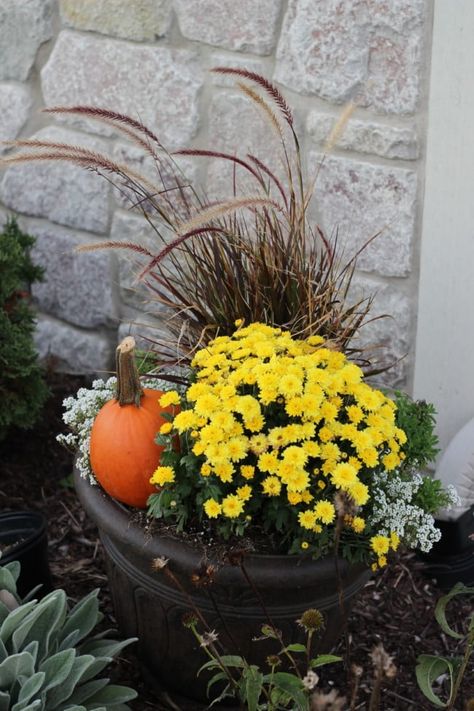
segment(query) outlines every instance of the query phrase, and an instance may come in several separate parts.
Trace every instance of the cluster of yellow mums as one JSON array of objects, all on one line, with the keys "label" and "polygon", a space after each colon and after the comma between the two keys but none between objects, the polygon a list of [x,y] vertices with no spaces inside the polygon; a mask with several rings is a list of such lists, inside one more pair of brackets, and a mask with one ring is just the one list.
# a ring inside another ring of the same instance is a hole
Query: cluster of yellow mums
[{"label": "cluster of yellow mums", "polygon": [[[202,506],[208,518],[226,517],[231,519],[244,518],[250,502],[275,497],[294,510],[302,534],[317,534],[336,519],[334,496],[337,490],[344,491],[360,511],[370,499],[370,471],[376,469],[394,470],[403,458],[401,448],[407,435],[395,425],[395,404],[381,392],[364,383],[362,369],[347,360],[344,354],[325,347],[322,337],[312,336],[304,340],[297,340],[288,332],[259,323],[243,327],[236,321],[238,328],[232,336],[218,337],[195,355],[192,364],[196,379],[186,392],[184,402],[176,391],[168,391],[159,399],[162,406],[180,404],[182,408],[170,423],[162,425],[161,434],[186,433],[191,440],[192,451],[201,461],[200,476],[209,477],[221,487],[222,497],[207,499]],[[392,537],[376,536],[370,542],[382,565],[386,551],[398,545],[394,533]],[[160,486],[174,483],[175,473],[171,467],[159,466],[150,481]],[[361,516],[349,516],[347,524],[356,533],[363,533],[367,523]]]}]

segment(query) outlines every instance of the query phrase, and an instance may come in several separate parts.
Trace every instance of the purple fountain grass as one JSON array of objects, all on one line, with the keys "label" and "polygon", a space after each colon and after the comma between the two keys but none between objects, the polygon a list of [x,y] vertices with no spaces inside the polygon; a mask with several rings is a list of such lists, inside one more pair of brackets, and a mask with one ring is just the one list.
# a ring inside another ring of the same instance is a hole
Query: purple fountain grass
[{"label": "purple fountain grass", "polygon": [[[167,315],[162,326],[166,333],[151,345],[159,362],[188,362],[196,348],[204,345],[219,334],[226,335],[232,332],[237,318],[247,323],[260,321],[284,328],[301,337],[318,334],[366,367],[366,372],[376,369],[371,359],[355,339],[361,327],[368,321],[372,298],[349,303],[349,289],[354,273],[357,255],[345,261],[337,243],[337,236],[329,239],[318,226],[312,227],[307,214],[311,190],[305,189],[300,149],[291,109],[277,87],[259,74],[241,69],[215,67],[214,72],[236,76],[238,89],[257,108],[278,139],[284,175],[284,180],[269,167],[264,145],[261,157],[249,153],[244,156],[225,151],[185,148],[168,154],[154,132],[139,121],[112,110],[81,105],[46,109],[48,113],[76,116],[106,123],[137,145],[154,163],[156,182],[125,164],[86,148],[53,141],[25,140],[13,143],[19,148],[29,150],[5,157],[2,162],[6,166],[35,161],[67,161],[102,175],[126,196],[134,210],[140,212],[157,237],[157,248],[142,245],[140,240],[124,242],[109,240],[81,246],[80,250],[113,249],[128,250],[139,259],[137,275],[148,289],[150,309],[156,301]],[[209,158],[229,163],[232,167],[232,198],[216,201],[210,200],[187,181],[174,159],[179,156]],[[251,178],[251,191],[243,196],[237,194],[237,180],[242,175]]]}]

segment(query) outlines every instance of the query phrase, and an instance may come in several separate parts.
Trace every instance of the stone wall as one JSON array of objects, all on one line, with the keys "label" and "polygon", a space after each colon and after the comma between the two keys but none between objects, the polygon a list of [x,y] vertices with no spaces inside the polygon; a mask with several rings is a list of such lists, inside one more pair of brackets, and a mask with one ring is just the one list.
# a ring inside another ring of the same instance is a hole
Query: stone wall
[{"label": "stone wall", "polygon": [[[395,367],[397,381],[410,384],[412,378],[423,179],[425,123],[430,49],[431,5],[428,0],[325,0],[238,0],[1,0],[0,11],[0,141],[32,136],[70,142],[110,153],[113,157],[140,162],[135,149],[100,122],[59,120],[40,109],[57,105],[91,104],[111,108],[141,119],[155,131],[167,148],[192,147],[258,152],[272,150],[261,118],[226,76],[211,74],[208,69],[219,64],[258,71],[278,83],[295,112],[309,175],[318,170],[325,140],[346,101],[355,100],[357,107],[340,139],[320,167],[312,214],[330,234],[337,228],[340,242],[350,255],[375,233],[381,233],[360,257],[356,288],[378,292],[374,314],[389,313],[394,317],[373,323],[370,338],[389,344],[395,358],[407,357]],[[37,237],[34,258],[46,267],[46,281],[33,291],[39,311],[37,342],[42,356],[52,355],[61,368],[71,371],[106,371],[111,365],[111,356],[119,335],[129,331],[131,322],[147,323],[142,293],[132,288],[133,271],[112,253],[76,253],[72,247],[106,236],[120,240],[146,233],[143,219],[130,213],[122,197],[97,175],[68,164],[40,163],[9,167],[0,177],[0,221],[10,210],[21,215],[21,224]],[[227,165],[200,160],[194,165],[186,164],[186,171],[216,194],[224,194],[229,185]]]}]

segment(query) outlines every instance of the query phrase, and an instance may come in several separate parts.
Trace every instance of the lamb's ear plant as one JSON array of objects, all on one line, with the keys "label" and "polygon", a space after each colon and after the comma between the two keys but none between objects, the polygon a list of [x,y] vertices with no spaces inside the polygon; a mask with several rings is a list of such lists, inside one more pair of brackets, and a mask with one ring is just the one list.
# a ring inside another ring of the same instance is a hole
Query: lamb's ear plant
[{"label": "lamb's ear plant", "polygon": [[[474,611],[467,621],[467,629],[463,632],[459,632],[453,629],[449,624],[446,617],[446,609],[452,599],[461,595],[468,595],[474,600],[474,587],[468,587],[459,582],[448,594],[440,598],[435,609],[435,617],[443,632],[447,635],[462,642],[464,649],[463,655],[458,657],[446,657],[431,655],[420,655],[417,660],[416,675],[419,686],[424,695],[435,707],[448,709],[448,711],[454,711],[463,678],[469,668],[474,650]],[[433,687],[435,682],[441,675],[446,675],[448,682],[448,698],[444,701],[436,694]]]},{"label": "lamb's ear plant", "polygon": [[136,697],[136,692],[128,687],[111,684],[109,678],[97,678],[120,651],[135,640],[118,641],[111,636],[111,630],[93,635],[91,633],[102,618],[98,604],[98,590],[94,590],[70,609],[65,592],[61,590],[55,590],[40,601],[32,600],[22,603],[17,594],[16,583],[20,570],[19,563],[10,563],[0,569],[0,710],[6,711],[128,711],[127,702]]}]

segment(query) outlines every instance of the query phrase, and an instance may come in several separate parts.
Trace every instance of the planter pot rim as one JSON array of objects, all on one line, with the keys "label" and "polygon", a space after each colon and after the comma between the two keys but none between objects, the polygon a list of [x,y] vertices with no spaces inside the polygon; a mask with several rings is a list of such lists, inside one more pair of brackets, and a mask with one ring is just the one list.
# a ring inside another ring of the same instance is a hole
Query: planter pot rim
[{"label": "planter pot rim", "polygon": [[[129,509],[109,496],[99,485],[94,485],[82,477],[75,466],[74,471],[74,480],[76,491],[83,506],[88,514],[100,529],[101,533],[111,537],[136,551],[140,551],[146,559],[163,557],[175,561],[190,572],[195,572],[204,559],[208,563],[214,563],[212,551],[208,551],[208,558],[203,549],[193,545],[189,542],[169,535],[149,534],[141,524],[134,520]],[[297,568],[300,574],[306,571],[309,575],[318,565],[318,575],[324,578],[333,576],[336,568],[336,559],[330,556],[315,560],[311,556],[280,554],[262,554],[250,552],[245,554],[244,559],[245,566],[253,576],[263,577],[271,570],[278,568],[282,574],[282,585],[286,579],[291,580],[291,574]],[[339,574],[343,577],[355,568],[360,572],[369,569],[364,564],[351,565],[344,559],[338,559]],[[220,574],[225,568],[231,576],[231,571],[240,567],[227,563],[221,567]]]},{"label": "planter pot rim", "polygon": [[0,564],[8,563],[17,558],[25,550],[30,547],[33,541],[46,535],[46,519],[42,513],[34,511],[13,511],[0,513],[0,542],[4,535],[21,531],[25,535],[19,543],[11,543],[6,554],[0,556]]}]

